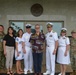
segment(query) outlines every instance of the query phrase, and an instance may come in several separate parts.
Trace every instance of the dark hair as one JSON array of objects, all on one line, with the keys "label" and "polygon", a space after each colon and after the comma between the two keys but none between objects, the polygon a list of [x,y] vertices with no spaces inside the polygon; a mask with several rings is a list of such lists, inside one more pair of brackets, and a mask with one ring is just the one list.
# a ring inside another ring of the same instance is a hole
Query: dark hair
[{"label": "dark hair", "polygon": [[3,29],[5,27],[2,25],[0,25]]},{"label": "dark hair", "polygon": [[30,26],[26,26],[27,29],[32,27]]},{"label": "dark hair", "polygon": [[23,30],[21,29],[19,29],[17,33],[18,38],[20,36],[19,33],[21,30],[22,32],[22,36],[23,34]]},{"label": "dark hair", "polygon": [[[4,27],[5,26],[1,25],[0,26],[1,27],[4,29]],[[4,30],[2,32],[4,35]]]},{"label": "dark hair", "polygon": [[12,27],[9,27],[7,31],[7,34],[9,34],[9,30],[10,28],[13,32],[12,34],[14,35],[14,31]]},{"label": "dark hair", "polygon": [[[61,30],[60,34],[62,37],[62,33],[63,33]],[[65,34],[66,36],[66,32],[64,32]]]}]

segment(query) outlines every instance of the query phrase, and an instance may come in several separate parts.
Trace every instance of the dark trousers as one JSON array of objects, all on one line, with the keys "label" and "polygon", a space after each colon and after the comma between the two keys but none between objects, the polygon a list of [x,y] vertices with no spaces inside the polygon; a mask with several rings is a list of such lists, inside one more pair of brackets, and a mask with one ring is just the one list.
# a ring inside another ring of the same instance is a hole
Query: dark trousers
[{"label": "dark trousers", "polygon": [[39,53],[35,53],[34,51],[33,56],[33,58],[34,70],[35,73],[41,73],[42,61],[43,56],[43,52]]}]

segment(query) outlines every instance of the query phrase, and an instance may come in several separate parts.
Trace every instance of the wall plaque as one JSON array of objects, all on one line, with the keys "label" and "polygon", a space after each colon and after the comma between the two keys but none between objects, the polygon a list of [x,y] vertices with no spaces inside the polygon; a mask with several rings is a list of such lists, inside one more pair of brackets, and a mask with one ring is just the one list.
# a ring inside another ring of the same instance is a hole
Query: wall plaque
[{"label": "wall plaque", "polygon": [[36,17],[40,16],[43,12],[43,8],[40,4],[36,3],[37,4],[32,5],[31,10],[32,15]]}]

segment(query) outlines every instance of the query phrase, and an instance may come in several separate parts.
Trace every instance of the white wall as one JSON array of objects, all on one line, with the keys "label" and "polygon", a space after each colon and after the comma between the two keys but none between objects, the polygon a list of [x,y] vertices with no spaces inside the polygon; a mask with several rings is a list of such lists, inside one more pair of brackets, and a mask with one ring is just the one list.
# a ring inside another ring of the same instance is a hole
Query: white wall
[{"label": "white wall", "polygon": [[[61,1],[57,0],[59,1],[55,0],[0,0],[0,24],[3,24],[5,28],[5,33],[9,25],[9,20],[35,20],[33,21],[38,20],[42,20],[46,21],[44,20],[57,21],[64,21],[64,28],[65,26],[68,30],[68,35],[72,35],[70,34],[71,30],[76,28],[76,1],[74,0],[73,1],[69,0],[59,0]],[[30,9],[33,4],[34,4],[36,3],[40,3],[43,7],[44,10],[42,15],[38,17],[35,17],[31,14]]]}]

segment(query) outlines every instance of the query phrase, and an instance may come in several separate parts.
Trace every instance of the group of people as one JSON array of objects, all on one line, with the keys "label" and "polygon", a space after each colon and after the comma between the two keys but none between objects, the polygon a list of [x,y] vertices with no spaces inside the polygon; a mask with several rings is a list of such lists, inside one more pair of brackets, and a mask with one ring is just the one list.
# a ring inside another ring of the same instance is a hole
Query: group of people
[{"label": "group of people", "polygon": [[[57,32],[53,31],[53,24],[50,22],[49,21],[46,25],[48,31],[46,35],[42,32],[40,32],[40,25],[38,24],[35,25],[35,33],[32,33],[31,30],[32,25],[30,24],[26,24],[26,34],[25,32],[24,34],[22,29],[19,29],[17,33],[17,37],[15,37],[13,28],[11,27],[8,28],[6,36],[4,33],[4,28],[1,24],[0,27],[0,66],[6,66],[4,65],[6,64],[1,61],[4,60],[6,58],[5,62],[6,62],[7,75],[8,74],[13,73],[12,68],[13,64],[14,50],[15,52],[16,66],[16,70],[18,74],[24,73],[25,74],[29,73],[27,72],[33,73],[33,70],[31,69],[35,69],[34,70],[35,75],[39,74],[40,75],[41,75],[41,71],[43,55],[43,51],[45,48],[46,45],[46,72],[42,74],[47,75],[47,74],[54,75],[55,73],[55,61],[60,64],[61,71],[62,72],[57,75],[65,75],[66,69],[66,65],[70,64],[70,55],[71,57],[71,62],[73,70],[76,70],[76,65],[75,67],[76,60],[75,62],[76,58],[76,30],[72,30],[71,35],[72,33],[72,38],[69,39],[66,35],[67,34],[67,30],[66,28],[62,28],[60,34],[60,35],[58,38]],[[24,58],[24,70],[22,70],[21,64],[21,60],[23,60]],[[5,58],[4,57],[5,55]]]}]

